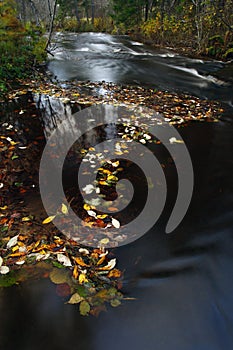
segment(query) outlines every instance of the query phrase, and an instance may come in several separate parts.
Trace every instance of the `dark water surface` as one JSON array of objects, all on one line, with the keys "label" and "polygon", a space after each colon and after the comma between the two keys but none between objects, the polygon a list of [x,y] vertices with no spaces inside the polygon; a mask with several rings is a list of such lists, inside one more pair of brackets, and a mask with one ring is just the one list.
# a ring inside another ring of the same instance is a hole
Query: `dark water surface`
[{"label": "dark water surface", "polygon": [[[173,204],[168,202],[164,212],[157,224],[144,236],[131,244],[115,249],[120,268],[125,270],[124,285],[123,289],[126,296],[135,297],[135,301],[126,301],[119,308],[109,310],[97,318],[80,316],[77,307],[70,305],[64,305],[64,301],[55,294],[55,286],[45,280],[0,290],[0,344],[2,350],[35,350],[39,349],[74,350],[130,349],[139,350],[233,350],[233,210],[232,174],[233,166],[232,152],[233,146],[233,112],[231,108],[219,123],[198,123],[179,130],[189,150],[194,167],[195,183],[192,201],[188,212],[180,226],[170,236],[163,233]],[[50,63],[49,69],[60,79],[80,78],[95,80],[104,80],[132,83],[136,80],[146,84],[192,92],[200,96],[228,101],[232,101],[232,87],[216,81],[210,77],[213,72],[224,66],[221,62],[201,62],[178,56],[171,57],[171,53],[167,50],[159,52],[132,42],[103,34],[81,34],[80,36],[72,35],[60,35],[60,41],[55,58]],[[182,69],[171,68],[171,65],[182,67]],[[174,182],[171,178],[169,190]]]}]

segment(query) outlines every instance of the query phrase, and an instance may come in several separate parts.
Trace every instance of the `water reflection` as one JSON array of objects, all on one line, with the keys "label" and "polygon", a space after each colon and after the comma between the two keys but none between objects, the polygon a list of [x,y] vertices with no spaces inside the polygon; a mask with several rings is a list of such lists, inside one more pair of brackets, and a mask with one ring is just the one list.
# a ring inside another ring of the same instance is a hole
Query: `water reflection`
[{"label": "water reflection", "polygon": [[[218,99],[228,103],[232,100],[232,82],[226,78],[232,76],[232,67],[228,75],[221,76],[221,69],[226,65],[222,62],[216,61],[205,61],[181,56],[168,49],[159,50],[143,45],[136,45],[126,37],[114,36],[98,33],[86,33],[81,35],[73,34],[63,34],[56,37],[58,48],[55,52],[55,58],[50,61],[48,68],[59,80],[68,80],[72,79],[98,81],[104,80],[108,82],[138,84],[142,84],[154,88],[166,89],[185,92],[196,95],[202,98],[214,99]],[[212,76],[219,71],[218,78]]]}]

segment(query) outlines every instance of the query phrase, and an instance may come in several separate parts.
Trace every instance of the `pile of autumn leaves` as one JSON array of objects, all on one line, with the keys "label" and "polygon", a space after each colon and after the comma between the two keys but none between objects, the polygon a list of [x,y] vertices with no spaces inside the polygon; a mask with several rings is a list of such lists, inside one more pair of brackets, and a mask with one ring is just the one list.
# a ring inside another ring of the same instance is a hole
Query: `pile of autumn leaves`
[{"label": "pile of autumn leaves", "polygon": [[103,248],[91,249],[83,248],[75,242],[64,237],[44,235],[38,239],[38,235],[19,234],[12,237],[6,236],[1,238],[2,243],[0,261],[0,273],[3,278],[9,274],[16,272],[23,264],[26,270],[32,266],[43,264],[46,271],[45,277],[49,277],[51,281],[57,285],[57,293],[61,296],[66,298],[68,303],[73,304],[79,304],[80,312],[83,316],[90,313],[95,315],[106,308],[105,304],[109,303],[114,307],[120,305],[123,297],[119,291],[120,283],[121,271],[116,268],[116,258],[112,257],[110,253]]}]

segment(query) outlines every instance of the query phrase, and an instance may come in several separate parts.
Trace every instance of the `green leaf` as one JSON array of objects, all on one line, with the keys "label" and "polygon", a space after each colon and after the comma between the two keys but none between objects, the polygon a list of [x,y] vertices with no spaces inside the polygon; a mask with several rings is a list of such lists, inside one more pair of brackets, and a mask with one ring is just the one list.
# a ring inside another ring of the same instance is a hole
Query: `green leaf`
[{"label": "green leaf", "polygon": [[112,307],[119,307],[117,306],[121,305],[121,301],[118,299],[113,299],[113,301],[112,299],[110,303]]},{"label": "green leaf", "polygon": [[79,307],[80,313],[82,316],[87,316],[89,314],[90,310],[90,304],[86,301],[85,300],[81,302]]},{"label": "green leaf", "polygon": [[84,286],[78,285],[76,289],[77,289],[78,294],[82,297],[86,297],[88,294],[86,288]]},{"label": "green leaf", "polygon": [[54,267],[56,267],[60,269],[64,269],[65,268],[64,265],[63,265],[60,263],[56,261],[53,261],[52,263]]},{"label": "green leaf", "polygon": [[19,158],[19,156],[15,155],[13,155],[11,159],[13,160]]}]

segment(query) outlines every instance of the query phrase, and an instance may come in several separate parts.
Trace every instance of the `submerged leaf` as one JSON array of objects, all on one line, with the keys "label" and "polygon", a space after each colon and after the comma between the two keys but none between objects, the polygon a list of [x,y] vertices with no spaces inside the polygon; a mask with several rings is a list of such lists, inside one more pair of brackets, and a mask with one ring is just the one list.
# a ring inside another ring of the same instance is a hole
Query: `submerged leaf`
[{"label": "submerged leaf", "polygon": [[80,314],[83,316],[87,316],[89,314],[90,310],[90,305],[87,301],[83,300],[84,301],[81,301],[79,309],[80,310]]},{"label": "submerged leaf", "polygon": [[50,273],[49,275],[50,279],[53,283],[58,284],[66,283],[68,278],[67,270],[63,268],[64,269],[58,269],[54,268]]}]

